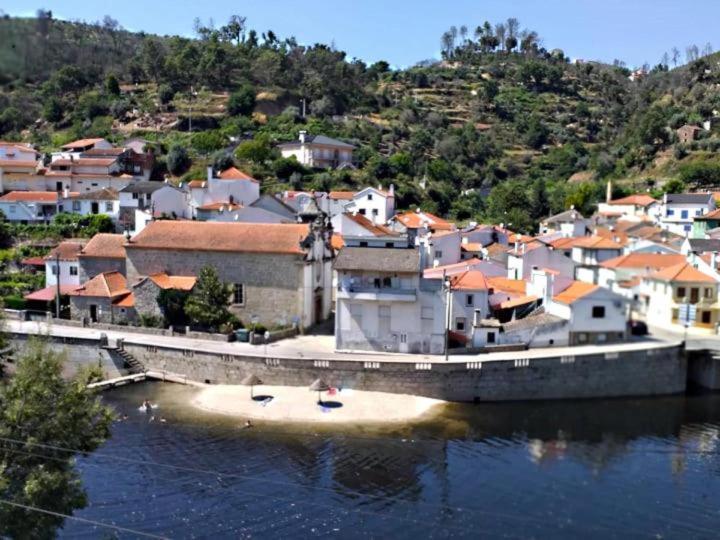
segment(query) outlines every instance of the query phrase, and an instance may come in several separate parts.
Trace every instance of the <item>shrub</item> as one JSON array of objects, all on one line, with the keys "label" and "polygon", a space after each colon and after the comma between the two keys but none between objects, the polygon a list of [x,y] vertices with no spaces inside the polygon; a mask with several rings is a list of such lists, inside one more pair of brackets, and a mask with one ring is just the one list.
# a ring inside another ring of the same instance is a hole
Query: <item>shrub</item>
[{"label": "shrub", "polygon": [[184,173],[191,166],[191,160],[185,148],[178,145],[173,145],[168,153],[166,162],[168,171],[173,175],[178,176]]},{"label": "shrub", "polygon": [[255,90],[249,85],[244,85],[238,90],[230,95],[227,106],[228,112],[231,116],[244,115],[250,115],[253,111],[256,101],[256,97]]}]

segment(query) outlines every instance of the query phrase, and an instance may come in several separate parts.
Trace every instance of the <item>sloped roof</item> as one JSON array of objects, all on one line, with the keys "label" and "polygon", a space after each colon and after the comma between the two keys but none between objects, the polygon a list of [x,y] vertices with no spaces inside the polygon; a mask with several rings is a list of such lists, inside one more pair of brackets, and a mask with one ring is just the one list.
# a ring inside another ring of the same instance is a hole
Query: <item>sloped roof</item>
[{"label": "sloped roof", "polygon": [[147,277],[154,282],[156,285],[162,289],[173,289],[185,291],[190,291],[195,286],[197,279],[195,276],[181,276],[169,275],[166,273],[158,273]]},{"label": "sloped roof", "polygon": [[13,168],[13,167],[24,168],[35,168],[38,164],[38,162],[34,161],[6,159],[0,159],[0,167]]},{"label": "sloped roof", "polygon": [[75,149],[82,148],[96,144],[105,140],[102,138],[85,138],[87,139],[82,139],[70,142],[65,144],[60,147],[63,149]]},{"label": "sloped roof", "polygon": [[502,302],[498,305],[499,309],[508,309],[528,304],[537,301],[538,297],[534,295],[525,295]]},{"label": "sloped roof", "polygon": [[344,247],[345,244],[342,235],[338,233],[333,233],[331,240],[331,245],[333,249],[338,250]]},{"label": "sloped roof", "polygon": [[53,168],[57,166],[71,166],[94,167],[108,167],[117,162],[117,158],[95,157],[86,157],[88,158],[69,159],[61,158],[50,163],[50,167]]},{"label": "sloped roof", "polygon": [[197,207],[197,210],[206,211],[233,211],[244,207],[242,204],[233,203],[229,202],[214,202],[206,204]]},{"label": "sloped roof", "polygon": [[260,183],[249,175],[233,166],[220,172],[216,177],[225,180],[248,180],[256,183]]},{"label": "sloped roof", "polygon": [[710,238],[688,238],[688,242],[691,252],[695,253],[714,252],[720,252],[720,239]]},{"label": "sloped roof", "polygon": [[592,236],[578,239],[573,243],[573,247],[598,250],[599,249],[618,250],[622,249],[622,245],[619,243],[611,239],[599,236]]},{"label": "sloped roof", "polygon": [[[57,286],[53,285],[24,295],[24,299],[30,301],[34,301],[49,302],[54,300],[57,295]],[[76,285],[64,285],[60,284],[60,295],[63,296],[71,294],[77,287]]]},{"label": "sloped roof", "polygon": [[123,234],[98,233],[87,243],[80,254],[83,257],[111,258],[122,259],[126,258],[125,246],[126,240]]},{"label": "sloped roof", "polygon": [[371,220],[361,214],[345,213],[344,216],[360,226],[364,228],[376,236],[399,236],[399,234],[388,227],[387,226],[374,224]]},{"label": "sloped roof", "polygon": [[694,220],[696,221],[719,220],[720,220],[720,208],[717,209],[700,216],[695,217]]},{"label": "sloped roof", "polygon": [[147,194],[152,193],[164,187],[170,187],[176,189],[176,187],[169,183],[157,181],[138,181],[136,182],[132,182],[120,189],[120,193],[130,193]]},{"label": "sloped roof", "polygon": [[72,241],[65,241],[62,242],[45,256],[45,260],[54,261],[58,256],[61,261],[78,261],[78,256],[83,248],[83,243]]},{"label": "sloped roof", "polygon": [[70,194],[70,198],[74,200],[86,200],[103,201],[118,200],[119,196],[118,191],[112,188],[104,188],[94,191],[79,193]]},{"label": "sloped roof", "polygon": [[200,189],[205,187],[206,185],[206,181],[197,179],[196,180],[192,180],[187,183],[187,186],[192,189]]},{"label": "sloped roof", "polygon": [[328,199],[339,200],[351,200],[354,196],[356,192],[348,191],[330,191],[328,195]]},{"label": "sloped roof", "polygon": [[636,252],[616,257],[600,263],[600,266],[606,268],[632,268],[643,269],[647,268],[658,269],[674,266],[685,262],[685,258],[682,254],[649,253]]},{"label": "sloped roof", "polygon": [[705,204],[714,198],[713,197],[712,193],[682,193],[678,194],[666,194],[668,204]]},{"label": "sloped roof", "polygon": [[116,271],[112,272],[107,272],[99,274],[69,294],[74,296],[114,298],[128,294],[130,291],[128,290],[125,277],[120,273]]},{"label": "sloped roof", "polygon": [[569,305],[582,298],[594,292],[600,288],[600,286],[578,281],[573,281],[569,287],[564,290],[559,294],[554,296],[553,300],[557,302]]},{"label": "sloped roof", "polygon": [[461,274],[451,277],[451,290],[488,290],[491,288],[487,278],[480,270],[470,270]]},{"label": "sloped roof", "polygon": [[138,234],[125,244],[125,249],[145,249],[195,251],[205,251],[289,254],[305,254],[300,244],[310,234],[309,224],[229,223],[190,221],[160,220],[150,223]]},{"label": "sloped roof", "polygon": [[340,250],[333,267],[337,270],[357,270],[391,272],[416,273],[420,271],[420,256],[418,248],[393,248],[345,247]]},{"label": "sloped roof", "polygon": [[715,279],[695,268],[689,262],[685,262],[674,266],[666,268],[652,274],[649,278],[657,280],[672,282],[687,282],[710,283],[718,283]]},{"label": "sloped roof", "polygon": [[612,200],[607,204],[614,205],[631,205],[645,207],[649,206],[652,204],[660,202],[647,194],[635,194],[625,197],[618,199]]},{"label": "sloped roof", "polygon": [[58,192],[34,191],[12,191],[0,197],[0,201],[9,202],[33,202],[56,203],[58,202]]},{"label": "sloped roof", "polygon": [[574,222],[578,220],[583,220],[584,218],[582,214],[576,210],[571,209],[552,216],[551,216],[544,220],[545,223],[565,223]]},{"label": "sloped roof", "polygon": [[398,214],[392,219],[395,219],[410,229],[414,229],[426,226],[431,229],[442,230],[450,230],[454,227],[452,223],[430,213],[421,211],[410,211],[402,214]]},{"label": "sloped roof", "polygon": [[[353,145],[344,142],[324,135],[317,135],[305,134],[305,144],[313,144],[335,146],[353,149]],[[289,148],[301,145],[302,144],[299,140],[278,145],[279,148]]]},{"label": "sloped roof", "polygon": [[525,295],[527,283],[523,280],[517,280],[505,277],[499,276],[497,277],[488,277],[488,282],[493,290],[514,294],[518,294]]}]

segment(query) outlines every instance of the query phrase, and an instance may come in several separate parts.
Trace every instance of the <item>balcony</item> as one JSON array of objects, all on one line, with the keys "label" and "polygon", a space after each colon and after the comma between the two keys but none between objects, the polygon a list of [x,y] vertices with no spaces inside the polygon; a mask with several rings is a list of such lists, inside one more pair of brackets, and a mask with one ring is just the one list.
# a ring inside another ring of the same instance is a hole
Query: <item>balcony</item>
[{"label": "balcony", "polygon": [[382,287],[355,285],[353,286],[339,287],[337,291],[336,298],[340,299],[391,302],[415,302],[417,299],[417,289],[413,289],[394,287]]}]

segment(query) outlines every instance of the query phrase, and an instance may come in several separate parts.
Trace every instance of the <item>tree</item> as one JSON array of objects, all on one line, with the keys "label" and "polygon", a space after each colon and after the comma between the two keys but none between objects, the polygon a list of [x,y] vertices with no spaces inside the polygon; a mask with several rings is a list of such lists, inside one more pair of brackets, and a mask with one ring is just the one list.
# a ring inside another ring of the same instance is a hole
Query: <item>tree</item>
[{"label": "tree", "polygon": [[[86,385],[98,376],[97,370],[83,371],[70,381],[63,379],[64,355],[57,353],[41,341],[29,342],[27,349],[20,357],[15,375],[0,393],[0,437],[17,442],[5,442],[0,445],[0,498],[24,505],[42,508],[56,513],[69,514],[87,505],[87,499],[74,464],[74,456],[93,451],[109,436],[112,413]],[[46,514],[41,514],[6,505],[0,505],[0,536],[15,538],[54,538],[56,529],[62,525],[64,518]],[[67,449],[72,451],[55,450],[51,447]]]},{"label": "tree", "polygon": [[165,50],[161,42],[156,38],[147,38],[143,43],[141,54],[142,63],[145,73],[149,78],[158,83],[160,79],[165,61]]},{"label": "tree", "polygon": [[200,272],[195,287],[185,303],[185,313],[190,321],[197,326],[208,329],[215,330],[232,319],[228,308],[232,291],[230,286],[225,284],[219,279],[216,269],[211,266],[205,266]]},{"label": "tree", "polygon": [[164,84],[159,86],[158,91],[158,97],[159,101],[162,105],[166,105],[171,102],[175,95],[173,88],[170,85]]},{"label": "tree", "polygon": [[680,52],[678,48],[674,46],[671,50],[671,56],[673,64],[676,67],[680,58]]},{"label": "tree", "polygon": [[246,17],[236,15],[232,15],[226,25],[221,28],[221,32],[227,41],[234,41],[238,47],[244,40],[244,36],[246,27]]},{"label": "tree", "polygon": [[158,293],[157,302],[163,314],[165,325],[179,327],[186,326],[188,322],[188,318],[185,312],[185,306],[190,293],[179,289],[163,289]]},{"label": "tree", "polygon": [[118,80],[116,76],[112,73],[107,76],[105,83],[105,87],[108,94],[114,96],[120,96],[120,88]]},{"label": "tree", "polygon": [[230,95],[227,106],[228,112],[231,116],[244,115],[250,115],[254,109],[256,101],[256,93],[253,87],[246,84]]},{"label": "tree", "polygon": [[48,98],[43,107],[43,117],[48,121],[54,123],[58,122],[62,119],[63,115],[63,111],[61,101],[55,96]]},{"label": "tree", "polygon": [[258,135],[255,139],[244,141],[239,144],[235,152],[235,156],[241,160],[251,161],[257,163],[262,163],[271,158],[272,156],[272,149],[266,136]]},{"label": "tree", "polygon": [[177,177],[187,171],[191,164],[191,160],[185,148],[179,145],[175,145],[170,148],[167,157],[167,167],[169,172]]}]

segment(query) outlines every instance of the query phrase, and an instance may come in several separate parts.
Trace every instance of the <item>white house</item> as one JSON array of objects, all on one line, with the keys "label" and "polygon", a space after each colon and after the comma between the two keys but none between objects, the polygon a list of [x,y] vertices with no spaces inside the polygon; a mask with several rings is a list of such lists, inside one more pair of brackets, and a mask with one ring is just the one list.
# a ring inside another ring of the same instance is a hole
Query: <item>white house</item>
[{"label": "white house", "polygon": [[636,194],[625,197],[608,201],[598,205],[598,212],[601,216],[620,219],[649,218],[656,220],[660,213],[661,205],[659,201],[648,195],[644,194]]},{"label": "white house", "polygon": [[61,287],[70,286],[81,286],[79,267],[79,255],[84,245],[81,241],[64,241],[51,251],[44,257],[45,263],[45,287],[51,287],[56,286],[59,280]]},{"label": "white house", "polygon": [[688,236],[692,228],[693,222],[695,218],[715,210],[716,206],[712,193],[683,193],[679,194],[665,194],[663,198],[660,220],[660,225],[663,229],[682,236]]},{"label": "white house", "polygon": [[622,295],[631,300],[638,300],[635,296],[642,278],[660,270],[680,264],[685,262],[685,257],[680,254],[634,252],[602,262],[598,271],[598,277],[597,284],[612,291]]},{"label": "white house", "polygon": [[120,210],[119,194],[115,189],[109,188],[104,188],[96,191],[77,193],[70,193],[66,190],[63,195],[64,199],[63,204],[64,211],[82,215],[92,215],[103,214],[109,216],[114,222],[118,222]]},{"label": "white house", "polygon": [[194,180],[181,187],[187,190],[189,194],[189,205],[191,217],[197,217],[197,208],[218,203],[236,205],[249,206],[260,198],[260,186],[259,182],[247,174],[234,167],[230,167],[216,175],[212,167],[207,168],[207,181]]},{"label": "white house", "polygon": [[[351,199],[347,203],[343,205],[343,212],[356,212],[366,217],[376,224],[386,224],[390,218],[395,215],[395,207],[394,186],[390,185],[389,189],[385,192],[381,187],[375,188],[371,187],[367,187],[353,194]],[[329,195],[332,199],[333,192]],[[330,216],[334,215],[331,211]]]},{"label": "white house", "polygon": [[36,187],[40,185],[44,188],[45,180],[37,175],[37,170],[41,163],[38,152],[28,144],[22,143],[4,142],[0,141],[0,192],[19,190],[43,190]]},{"label": "white house", "polygon": [[350,144],[322,135],[311,135],[304,131],[300,131],[298,141],[277,145],[283,158],[294,158],[303,165],[314,168],[344,168],[353,166],[352,153],[355,147]]},{"label": "white house", "polygon": [[444,351],[445,306],[441,280],[421,282],[421,254],[417,248],[376,248],[344,247],[335,260],[334,268],[338,274],[335,327],[336,348],[340,350],[370,350],[438,354]]},{"label": "white house", "polygon": [[62,193],[39,191],[41,192],[19,191],[13,191],[0,197],[0,210],[9,221],[25,224],[40,223],[49,223],[57,213],[67,210],[63,204]]},{"label": "white house", "polygon": [[540,235],[556,233],[560,233],[565,237],[576,237],[585,236],[588,231],[588,225],[587,221],[582,214],[573,208],[571,209],[547,218],[540,223]]},{"label": "white house", "polygon": [[521,242],[517,241],[507,251],[508,256],[507,263],[507,277],[511,279],[529,279],[533,268],[545,268],[557,271],[563,276],[570,277],[574,276],[577,264],[565,251],[539,239],[535,239],[529,242]]},{"label": "white house", "polygon": [[[480,270],[470,270],[450,277],[450,328],[454,333],[453,338],[466,344],[473,342],[473,329],[478,326],[479,322],[489,318],[490,314],[489,296],[491,287],[485,275]],[[491,343],[495,343],[495,336],[488,335],[485,339]]]}]

